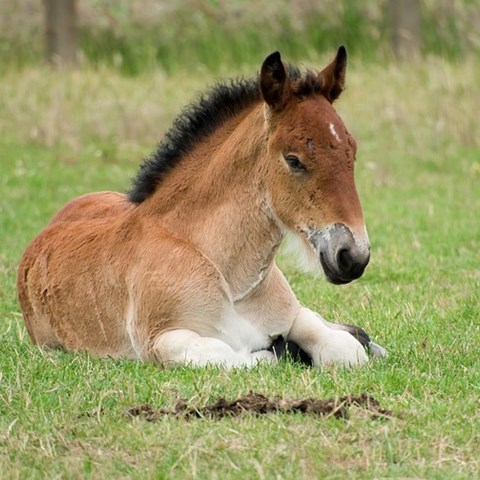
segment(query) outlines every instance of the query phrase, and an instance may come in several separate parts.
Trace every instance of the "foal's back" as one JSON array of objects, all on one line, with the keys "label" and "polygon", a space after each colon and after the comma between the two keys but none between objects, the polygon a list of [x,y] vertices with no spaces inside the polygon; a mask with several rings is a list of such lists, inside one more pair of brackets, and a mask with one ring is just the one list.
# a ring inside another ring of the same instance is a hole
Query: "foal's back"
[{"label": "foal's back", "polygon": [[[125,252],[116,250],[115,245],[118,232],[127,227],[125,220],[132,206],[123,194],[111,192],[100,192],[81,196],[71,201],[57,213],[46,227],[27,248],[20,264],[18,279],[18,293],[28,332],[34,343],[48,347],[61,347],[92,351],[101,355],[135,356],[124,328],[119,324],[118,318],[123,318],[127,292],[111,287],[118,282],[117,275],[122,272]],[[55,301],[62,290],[72,292],[69,303]],[[73,314],[83,324],[74,329],[68,327],[68,320]],[[95,311],[95,326],[90,322],[91,310]],[[75,261],[79,252],[82,256],[82,262]],[[104,268],[97,268],[99,260],[103,262]]]},{"label": "foal's back", "polygon": [[48,225],[49,226],[57,222],[69,222],[90,220],[99,219],[113,219],[117,218],[131,208],[132,204],[128,200],[126,195],[116,192],[97,192],[93,193],[89,193],[74,199],[69,202],[55,214]]}]

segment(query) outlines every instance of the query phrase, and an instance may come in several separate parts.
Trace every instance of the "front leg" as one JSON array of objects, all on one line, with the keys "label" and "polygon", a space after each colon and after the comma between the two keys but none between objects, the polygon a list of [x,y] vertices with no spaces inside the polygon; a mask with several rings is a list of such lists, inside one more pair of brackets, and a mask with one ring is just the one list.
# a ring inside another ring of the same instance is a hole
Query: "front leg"
[{"label": "front leg", "polygon": [[293,341],[312,358],[313,364],[318,367],[322,365],[337,364],[351,366],[361,365],[367,362],[368,358],[364,348],[360,342],[348,332],[341,329],[333,328],[316,313],[302,306],[287,336],[287,341]]},{"label": "front leg", "polygon": [[362,345],[368,353],[375,357],[380,357],[380,358],[388,356],[387,351],[381,346],[373,342],[368,334],[361,328],[357,326],[345,324],[332,323],[327,321],[321,317],[317,312],[316,314],[319,318],[332,329],[345,330],[356,338]]}]

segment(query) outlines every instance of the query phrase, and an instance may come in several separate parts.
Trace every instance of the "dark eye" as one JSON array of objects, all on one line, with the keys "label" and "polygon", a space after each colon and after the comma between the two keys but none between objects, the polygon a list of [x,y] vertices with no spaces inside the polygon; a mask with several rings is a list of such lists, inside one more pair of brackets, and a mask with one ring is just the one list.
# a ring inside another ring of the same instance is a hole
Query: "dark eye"
[{"label": "dark eye", "polygon": [[293,172],[302,172],[306,170],[305,166],[303,165],[297,156],[290,154],[289,155],[285,155],[284,158],[286,162]]}]

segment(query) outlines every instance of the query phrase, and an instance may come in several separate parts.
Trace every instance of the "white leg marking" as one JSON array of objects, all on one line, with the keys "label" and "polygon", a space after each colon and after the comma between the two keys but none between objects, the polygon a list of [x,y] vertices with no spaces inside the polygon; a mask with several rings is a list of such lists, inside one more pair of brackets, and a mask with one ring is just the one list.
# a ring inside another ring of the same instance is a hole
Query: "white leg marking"
[{"label": "white leg marking", "polygon": [[[370,354],[375,357],[384,358],[388,356],[388,353],[386,349],[370,340],[368,346]],[[330,322],[324,319],[317,313],[315,313],[318,318],[325,324],[332,329],[337,330],[343,330],[348,331],[348,326],[340,324]]]},{"label": "white leg marking", "polygon": [[295,320],[291,329],[288,335],[288,340],[292,340],[296,343],[311,356],[315,365],[318,366],[332,364],[337,364],[351,366],[361,365],[367,362],[368,358],[362,345],[348,332],[329,327],[318,314],[308,309],[303,307]]},{"label": "white leg marking", "polygon": [[244,354],[236,352],[226,343],[218,339],[210,337],[203,337],[190,330],[181,329],[167,332],[161,335],[156,341],[154,347],[156,357],[159,362],[166,366],[174,364],[198,366],[213,365],[222,366],[226,368],[245,367],[251,367],[255,365],[260,361],[274,361],[274,356],[271,352],[265,351]]},{"label": "white leg marking", "polygon": [[266,350],[259,350],[261,351],[254,352],[250,354],[252,360],[257,363],[259,362],[272,363],[276,363],[277,359],[273,352]]}]

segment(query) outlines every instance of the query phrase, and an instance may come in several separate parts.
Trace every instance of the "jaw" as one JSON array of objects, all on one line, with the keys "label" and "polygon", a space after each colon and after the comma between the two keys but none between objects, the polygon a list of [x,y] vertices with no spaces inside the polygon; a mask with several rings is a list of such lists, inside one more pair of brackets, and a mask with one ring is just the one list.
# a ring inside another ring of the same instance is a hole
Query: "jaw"
[{"label": "jaw", "polygon": [[287,241],[287,252],[294,255],[302,271],[318,276],[322,275],[322,266],[319,260],[319,256],[313,244],[309,240],[305,229],[297,232],[289,230],[286,237]]}]

